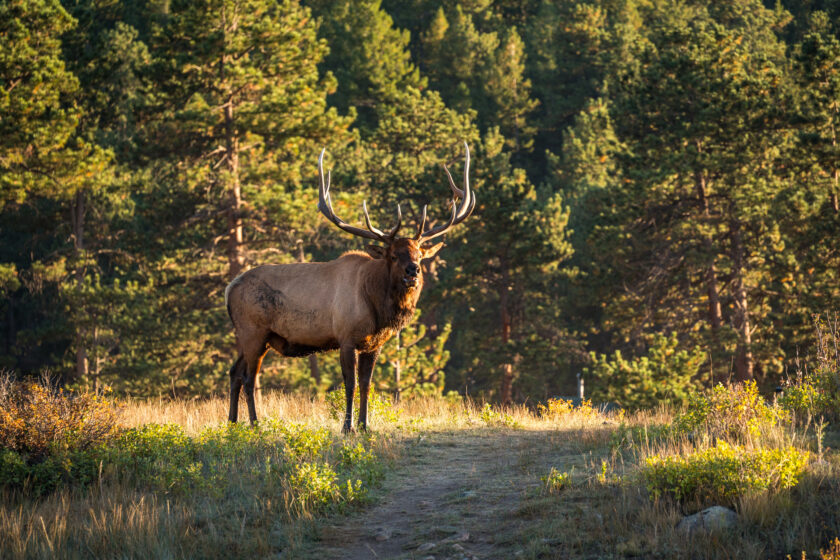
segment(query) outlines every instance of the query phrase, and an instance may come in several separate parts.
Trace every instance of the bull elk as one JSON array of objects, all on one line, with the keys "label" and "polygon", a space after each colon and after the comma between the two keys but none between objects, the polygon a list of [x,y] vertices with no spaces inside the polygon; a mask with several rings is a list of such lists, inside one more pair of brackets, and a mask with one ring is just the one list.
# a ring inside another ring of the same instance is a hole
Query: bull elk
[{"label": "bull elk", "polygon": [[367,230],[350,225],[335,214],[330,197],[330,171],[325,177],[323,167],[324,149],[318,158],[320,212],[339,228],[351,234],[378,242],[383,245],[368,245],[365,251],[348,251],[333,261],[260,266],[238,275],[225,289],[226,306],[236,333],[238,358],[230,370],[230,398],[229,421],[237,422],[240,390],[244,386],[250,421],[257,421],[254,397],[255,381],[268,348],[272,348],[283,356],[298,357],[322,351],[339,349],[346,401],[343,432],[352,432],[353,403],[357,370],[360,393],[359,430],[367,430],[367,404],[371,377],[375,363],[383,345],[412,319],[423,284],[420,262],[431,258],[443,247],[441,242],[424,248],[424,243],[442,235],[467,218],[475,208],[475,199],[469,185],[469,149],[465,142],[464,189],[456,187],[448,168],[444,167],[453,195],[451,215],[445,223],[426,229],[427,209],[424,205],[416,234],[413,238],[397,237],[402,221],[402,215],[398,204],[396,225],[386,233],[372,226],[365,202],[363,208]]}]

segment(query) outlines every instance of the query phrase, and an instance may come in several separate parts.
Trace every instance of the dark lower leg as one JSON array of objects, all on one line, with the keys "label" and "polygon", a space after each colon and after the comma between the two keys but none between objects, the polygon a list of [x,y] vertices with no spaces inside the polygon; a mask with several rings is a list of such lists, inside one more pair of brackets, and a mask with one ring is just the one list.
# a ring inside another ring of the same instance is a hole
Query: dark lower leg
[{"label": "dark lower leg", "polygon": [[243,383],[243,373],[242,368],[244,360],[242,355],[240,355],[231,368],[229,373],[230,379],[230,394],[229,417],[229,422],[236,422],[238,418],[238,408],[240,391]]},{"label": "dark lower leg", "polygon": [[367,431],[367,416],[369,392],[373,369],[379,353],[377,350],[376,352],[360,354],[359,359],[358,370],[360,397],[360,408],[358,422],[359,429],[363,431]]},{"label": "dark lower leg", "polygon": [[345,395],[346,403],[344,421],[342,428],[343,433],[352,432],[353,404],[355,389],[356,365],[356,350],[352,347],[342,347],[340,353],[340,359],[345,388]]},{"label": "dark lower leg", "polygon": [[247,407],[248,405],[249,419],[252,425],[257,422],[257,416],[255,402],[255,384],[257,376],[259,372],[264,353],[258,357],[253,367],[249,365],[247,369],[247,375],[244,381],[244,385]]}]

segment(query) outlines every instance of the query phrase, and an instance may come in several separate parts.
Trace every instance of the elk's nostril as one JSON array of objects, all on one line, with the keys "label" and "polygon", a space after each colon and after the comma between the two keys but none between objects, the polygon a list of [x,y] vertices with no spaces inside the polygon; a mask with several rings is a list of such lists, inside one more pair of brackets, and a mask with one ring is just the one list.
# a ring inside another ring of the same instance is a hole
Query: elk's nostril
[{"label": "elk's nostril", "polygon": [[406,271],[408,275],[415,276],[419,273],[419,267],[416,263],[411,263],[406,267]]}]

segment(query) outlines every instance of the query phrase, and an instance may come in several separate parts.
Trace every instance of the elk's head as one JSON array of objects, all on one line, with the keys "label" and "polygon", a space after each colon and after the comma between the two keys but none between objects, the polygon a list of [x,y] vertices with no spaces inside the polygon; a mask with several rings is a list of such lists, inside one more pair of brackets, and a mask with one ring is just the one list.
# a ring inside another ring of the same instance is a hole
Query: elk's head
[{"label": "elk's head", "polygon": [[439,243],[424,247],[425,243],[447,232],[450,228],[466,219],[472,212],[475,206],[475,197],[469,186],[469,173],[470,155],[468,146],[465,141],[464,189],[460,189],[456,186],[446,165],[443,166],[453,195],[451,204],[452,212],[448,221],[437,226],[426,229],[427,206],[423,207],[422,214],[415,237],[397,237],[402,223],[402,214],[399,204],[397,208],[397,224],[386,233],[373,226],[369,216],[365,201],[362,206],[367,229],[351,226],[334,213],[329,192],[331,174],[329,170],[325,177],[323,169],[323,158],[325,150],[320,153],[318,164],[320,181],[318,208],[327,218],[341,229],[355,235],[380,242],[384,245],[367,245],[366,250],[372,257],[385,260],[388,264],[392,283],[407,290],[422,286],[421,262],[434,256],[445,244]]}]

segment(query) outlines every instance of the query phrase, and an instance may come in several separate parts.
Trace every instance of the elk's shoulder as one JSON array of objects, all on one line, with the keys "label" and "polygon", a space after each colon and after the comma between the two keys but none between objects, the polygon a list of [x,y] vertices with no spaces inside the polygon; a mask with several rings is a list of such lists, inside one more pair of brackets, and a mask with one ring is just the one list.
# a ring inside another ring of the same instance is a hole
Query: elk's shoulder
[{"label": "elk's shoulder", "polygon": [[347,251],[342,254],[338,259],[355,260],[368,261],[375,260],[370,255],[365,252],[356,250],[350,250],[352,251]]}]

